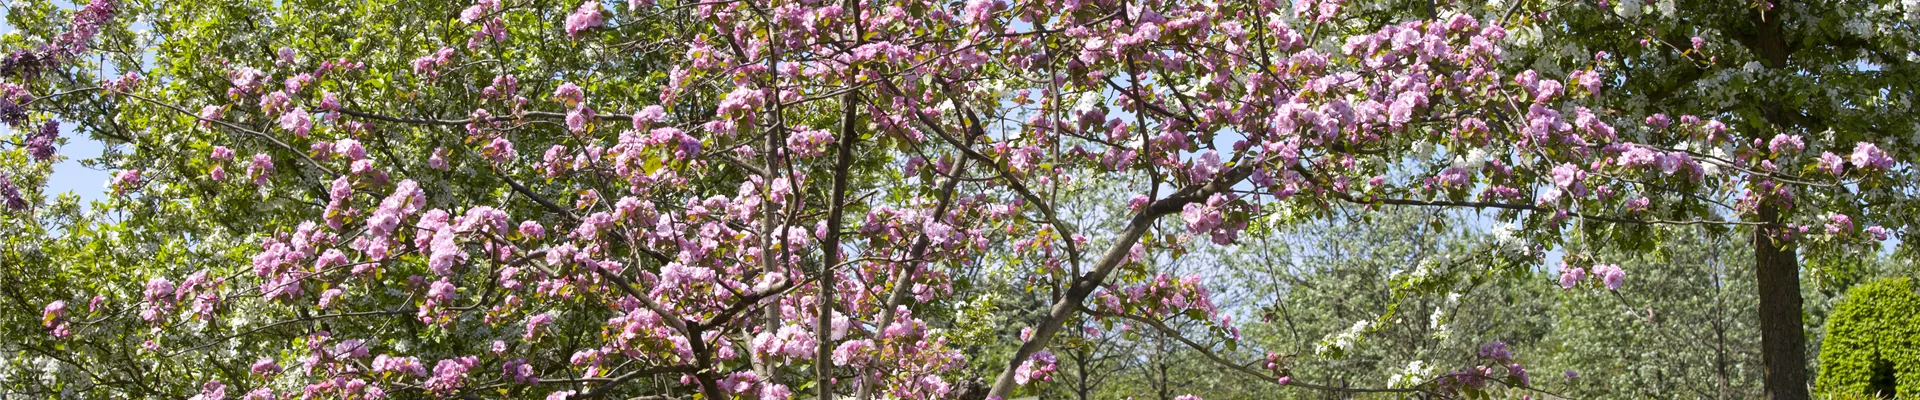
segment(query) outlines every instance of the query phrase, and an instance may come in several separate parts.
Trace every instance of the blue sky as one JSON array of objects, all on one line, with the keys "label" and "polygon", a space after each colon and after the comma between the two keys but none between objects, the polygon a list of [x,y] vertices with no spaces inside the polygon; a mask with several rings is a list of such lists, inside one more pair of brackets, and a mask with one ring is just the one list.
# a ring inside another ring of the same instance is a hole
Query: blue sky
[{"label": "blue sky", "polygon": [[106,183],[110,178],[110,171],[92,169],[82,165],[80,160],[98,157],[102,152],[104,144],[89,137],[73,135],[69,126],[62,126],[62,136],[68,141],[60,149],[60,153],[68,158],[53,166],[53,172],[49,177],[45,192],[49,195],[70,192],[74,193],[82,197],[84,203],[104,198],[106,191]]},{"label": "blue sky", "polygon": [[[58,153],[65,158],[54,165],[43,192],[49,199],[61,193],[74,193],[83,199],[83,204],[96,200],[103,199],[106,193],[106,182],[111,178],[111,171],[90,168],[81,164],[82,160],[98,157],[104,149],[103,143],[83,135],[74,135],[71,123],[63,123],[60,136],[67,142],[58,147]],[[0,132],[12,133],[12,129],[0,124]]]}]

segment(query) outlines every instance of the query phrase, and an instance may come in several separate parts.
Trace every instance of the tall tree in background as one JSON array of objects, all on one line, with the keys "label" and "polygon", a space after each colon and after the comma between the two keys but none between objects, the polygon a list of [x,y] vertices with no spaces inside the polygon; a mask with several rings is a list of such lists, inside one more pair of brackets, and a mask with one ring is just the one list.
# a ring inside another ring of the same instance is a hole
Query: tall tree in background
[{"label": "tall tree in background", "polygon": [[[1609,108],[1625,111],[1663,110],[1722,116],[1743,141],[1796,148],[1799,140],[1837,145],[1863,140],[1906,149],[1920,146],[1920,126],[1901,116],[1915,113],[1916,43],[1920,43],[1920,32],[1911,29],[1920,13],[1911,3],[1860,1],[1807,2],[1791,1],[1732,2],[1663,0],[1652,2],[1581,1],[1574,9],[1555,13],[1542,3],[1514,2],[1512,11],[1532,20],[1540,41],[1560,48],[1543,48],[1530,58],[1540,66],[1598,51],[1612,52],[1619,66],[1605,71],[1608,82],[1622,82],[1602,101]],[[1823,246],[1780,238],[1796,233],[1778,228],[1754,229],[1750,240],[1759,295],[1759,317],[1769,399],[1805,399],[1808,358],[1802,351],[1808,343],[1803,329],[1799,250]],[[1823,191],[1777,190],[1782,201],[1761,201],[1742,211],[1740,220],[1791,227],[1794,208],[1814,207],[1853,217],[1871,216],[1911,224],[1915,214],[1912,203],[1898,200],[1911,192],[1863,185]],[[1766,182],[1779,182],[1811,171],[1781,168]],[[1711,149],[1719,154],[1735,154],[1737,150]],[[1794,155],[1775,152],[1770,161]],[[1770,187],[1752,187],[1758,193]]]},{"label": "tall tree in background", "polygon": [[[1641,397],[1723,399],[1755,398],[1761,396],[1761,358],[1753,272],[1749,250],[1735,234],[1707,232],[1693,226],[1663,230],[1671,238],[1653,252],[1604,251],[1599,254],[1635,271],[1631,297],[1569,290],[1550,312],[1554,321],[1552,333],[1543,338],[1539,347],[1553,358],[1543,364],[1543,377],[1560,379],[1565,370],[1569,393],[1585,398]],[[1825,304],[1810,304],[1809,311],[1824,311]]]},{"label": "tall tree in background", "polygon": [[[1406,207],[1484,210],[1514,233],[1478,252],[1385,278],[1387,300],[1473,280],[1505,289],[1461,296],[1519,294],[1545,249],[1578,242],[1592,248],[1568,255],[1572,286],[1617,296],[1628,273],[1601,250],[1644,251],[1671,239],[1662,226],[1738,228],[1752,237],[1768,396],[1806,397],[1798,253],[1840,254],[1875,245],[1913,222],[1912,129],[1888,118],[1911,113],[1910,41],[1830,32],[1827,14],[1866,15],[1871,33],[1906,29],[1900,4],[1655,4],[1659,15],[1594,3],[1163,1],[837,1],[356,3],[96,0],[74,13],[37,1],[10,5],[1,120],[13,127],[0,185],[4,205],[7,312],[0,348],[49,373],[0,375],[9,392],[86,397],[307,393],[341,397],[498,396],[572,398],[700,393],[704,398],[818,396],[930,398],[982,394],[962,382],[982,378],[987,398],[1034,393],[1059,370],[1053,339],[1088,322],[1126,323],[1202,353],[1211,362],[1288,387],[1330,392],[1463,394],[1494,386],[1533,388],[1503,345],[1481,348],[1477,369],[1397,388],[1359,387],[1290,374],[1288,354],[1273,351],[1266,362],[1233,360],[1243,335],[1206,286],[1220,268],[1172,276],[1154,268],[1239,239],[1244,230],[1324,221],[1341,213]],[[1008,340],[1011,354],[973,359],[954,338],[971,329],[955,287],[1008,285],[1044,302]],[[111,198],[88,207],[39,195],[64,122],[113,148],[92,162],[116,169]],[[1329,355],[1392,325],[1391,308],[1315,345]],[[1670,77],[1764,74],[1736,96],[1692,87],[1728,81]],[[1130,195],[1074,196],[1093,185]]]},{"label": "tall tree in background", "polygon": [[[1173,272],[1218,266],[1231,282],[1214,295],[1235,315],[1253,317],[1245,323],[1239,352],[1217,347],[1160,349],[1158,333],[1125,327],[1115,334],[1099,335],[1095,351],[1117,356],[1147,354],[1151,357],[1108,357],[1106,366],[1091,374],[1104,378],[1091,389],[1097,399],[1156,392],[1156,359],[1176,359],[1171,378],[1213,399],[1320,398],[1321,394],[1277,391],[1232,368],[1208,365],[1208,352],[1258,359],[1262,350],[1283,354],[1293,377],[1363,388],[1409,387],[1469,371],[1486,360],[1478,351],[1493,342],[1503,343],[1539,392],[1515,388],[1503,394],[1555,398],[1754,398],[1761,395],[1761,365],[1751,259],[1733,232],[1713,233],[1697,227],[1662,228],[1663,244],[1650,253],[1598,249],[1591,254],[1634,272],[1618,292],[1596,290],[1592,280],[1561,288],[1562,271],[1482,262],[1454,262],[1519,244],[1504,225],[1435,229],[1434,219],[1477,220],[1473,214],[1402,209],[1381,213],[1343,212],[1325,221],[1248,234],[1239,245],[1219,248],[1198,260],[1162,267]],[[1864,260],[1853,281],[1879,276],[1910,276],[1917,271],[1870,252],[1853,255]],[[1816,330],[1831,307],[1833,294],[1814,287],[1847,287],[1848,283],[1818,283],[1808,286],[1809,329]],[[1442,284],[1410,288],[1393,287],[1391,277],[1423,274]],[[1359,320],[1369,323],[1364,335],[1346,336]],[[1078,376],[1078,367],[1061,371]]]}]

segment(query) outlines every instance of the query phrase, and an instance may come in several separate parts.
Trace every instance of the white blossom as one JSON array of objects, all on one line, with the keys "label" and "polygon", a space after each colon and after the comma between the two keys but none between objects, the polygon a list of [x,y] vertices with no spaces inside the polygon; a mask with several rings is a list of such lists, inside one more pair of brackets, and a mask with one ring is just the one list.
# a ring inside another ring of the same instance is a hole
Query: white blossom
[{"label": "white blossom", "polygon": [[1426,382],[1429,378],[1437,374],[1437,369],[1421,360],[1413,360],[1405,368],[1395,373],[1389,380],[1388,385],[1394,388],[1405,388],[1414,387]]},{"label": "white blossom", "polygon": [[1411,155],[1417,160],[1431,160],[1435,152],[1435,146],[1431,143],[1424,140],[1414,142],[1411,151]]}]

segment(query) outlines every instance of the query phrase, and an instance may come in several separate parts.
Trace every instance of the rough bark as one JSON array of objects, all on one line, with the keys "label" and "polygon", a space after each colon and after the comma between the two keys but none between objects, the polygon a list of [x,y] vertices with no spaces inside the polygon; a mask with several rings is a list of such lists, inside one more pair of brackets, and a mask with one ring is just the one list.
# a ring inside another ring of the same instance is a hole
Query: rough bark
[{"label": "rough bark", "polygon": [[[1801,293],[1798,261],[1794,250],[1774,240],[1776,228],[1761,227],[1754,230],[1753,239],[1758,296],[1763,369],[1764,397],[1770,400],[1809,400],[1807,365],[1805,352],[1806,340],[1802,322],[1803,299]],[[1758,210],[1760,221],[1777,222],[1778,212],[1773,205],[1764,203]]]},{"label": "rough bark", "polygon": [[[1806,336],[1802,322],[1803,301],[1800,290],[1799,264],[1794,250],[1775,240],[1777,227],[1761,226],[1754,229],[1752,240],[1754,248],[1759,324],[1762,348],[1764,398],[1772,400],[1809,400],[1807,364],[1805,352]],[[1767,68],[1776,70],[1788,67],[1792,54],[1798,50],[1792,44],[1782,24],[1782,15],[1753,11],[1750,16],[1751,25],[1734,39],[1749,50]],[[1812,129],[1820,124],[1776,99],[1762,99],[1761,113],[1764,120],[1778,126]],[[1780,222],[1779,210],[1771,203],[1763,202],[1757,210],[1757,222],[1772,224]]]}]

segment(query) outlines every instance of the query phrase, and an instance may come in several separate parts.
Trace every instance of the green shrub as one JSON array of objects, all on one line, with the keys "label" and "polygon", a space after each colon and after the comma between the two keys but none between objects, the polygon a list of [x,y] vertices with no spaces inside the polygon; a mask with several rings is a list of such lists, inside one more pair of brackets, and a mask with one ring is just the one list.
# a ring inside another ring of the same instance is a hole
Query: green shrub
[{"label": "green shrub", "polygon": [[1819,358],[1820,368],[1816,390],[1826,396],[1840,397],[1855,394],[1920,398],[1920,297],[1909,278],[1879,280],[1850,289],[1828,320]]}]

